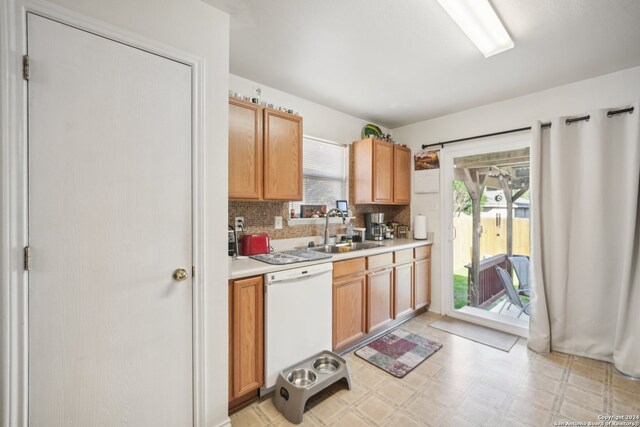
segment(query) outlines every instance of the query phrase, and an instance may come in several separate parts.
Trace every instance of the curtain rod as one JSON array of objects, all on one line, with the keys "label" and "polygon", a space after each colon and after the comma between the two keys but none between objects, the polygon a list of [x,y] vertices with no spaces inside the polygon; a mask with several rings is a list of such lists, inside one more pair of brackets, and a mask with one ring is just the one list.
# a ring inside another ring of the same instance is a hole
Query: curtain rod
[{"label": "curtain rod", "polygon": [[[485,134],[441,142],[430,144],[423,144],[422,149],[430,147],[439,146],[442,148],[444,145],[471,140],[500,135],[524,131],[533,129],[530,127],[523,127],[520,128]],[[612,117],[615,115],[626,113],[633,113],[635,107],[630,107],[622,109],[607,111],[607,117]],[[589,115],[566,119],[565,122],[568,125],[575,122],[582,121],[589,121],[590,115]],[[541,124],[543,128],[551,127],[551,122]]]}]

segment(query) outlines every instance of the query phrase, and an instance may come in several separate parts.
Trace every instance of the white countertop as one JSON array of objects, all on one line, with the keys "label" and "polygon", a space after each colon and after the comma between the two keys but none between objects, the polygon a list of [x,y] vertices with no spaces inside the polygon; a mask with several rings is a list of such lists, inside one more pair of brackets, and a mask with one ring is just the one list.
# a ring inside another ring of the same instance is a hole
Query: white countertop
[{"label": "white countertop", "polygon": [[[235,279],[244,277],[260,275],[268,273],[311,265],[337,261],[374,255],[399,250],[434,244],[432,240],[398,239],[380,241],[381,246],[376,248],[334,254],[331,258],[313,261],[281,265],[274,265],[251,259],[235,259],[229,256],[229,267],[230,275],[229,279]],[[367,243],[379,243],[377,242],[367,241]]]}]

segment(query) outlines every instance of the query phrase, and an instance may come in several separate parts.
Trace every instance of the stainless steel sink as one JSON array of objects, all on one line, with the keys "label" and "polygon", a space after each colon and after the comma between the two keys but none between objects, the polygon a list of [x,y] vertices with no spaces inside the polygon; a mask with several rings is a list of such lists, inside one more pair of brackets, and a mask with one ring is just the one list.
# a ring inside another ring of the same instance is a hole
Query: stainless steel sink
[{"label": "stainless steel sink", "polygon": [[380,247],[386,245],[374,243],[360,242],[354,243],[341,243],[329,245],[325,245],[309,248],[307,249],[316,252],[333,253],[339,253],[369,249]]},{"label": "stainless steel sink", "polygon": [[[308,248],[308,250],[316,252],[333,253],[337,253],[341,252],[339,248],[335,245],[320,245],[322,246],[311,247],[313,248]],[[348,251],[348,248],[347,250],[343,249],[343,251]]]},{"label": "stainless steel sink", "polygon": [[357,243],[352,243],[352,250],[360,250],[376,248],[378,247],[385,246],[384,244],[375,243],[359,242],[355,242]]}]

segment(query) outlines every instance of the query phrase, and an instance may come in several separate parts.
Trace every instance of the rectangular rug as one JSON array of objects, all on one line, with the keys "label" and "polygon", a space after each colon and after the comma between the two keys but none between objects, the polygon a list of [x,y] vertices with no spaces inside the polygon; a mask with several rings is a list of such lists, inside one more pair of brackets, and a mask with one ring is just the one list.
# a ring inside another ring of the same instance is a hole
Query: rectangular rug
[{"label": "rectangular rug", "polygon": [[511,351],[510,350],[517,341],[519,337],[514,335],[464,321],[445,316],[441,319],[431,324],[430,327],[436,328],[485,345],[507,352]]},{"label": "rectangular rug", "polygon": [[377,339],[360,349],[356,350],[355,354],[361,358],[396,377],[401,378],[410,372],[417,366],[441,348],[443,345],[420,336],[406,331],[402,329],[397,329]]}]

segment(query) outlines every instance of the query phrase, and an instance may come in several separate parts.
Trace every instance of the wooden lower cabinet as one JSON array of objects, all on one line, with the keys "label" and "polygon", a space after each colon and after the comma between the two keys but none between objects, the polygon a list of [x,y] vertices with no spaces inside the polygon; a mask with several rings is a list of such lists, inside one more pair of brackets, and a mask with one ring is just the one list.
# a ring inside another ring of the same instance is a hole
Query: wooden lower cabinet
[{"label": "wooden lower cabinet", "polygon": [[394,306],[393,289],[393,267],[383,269],[373,272],[367,273],[367,296],[368,318],[368,327],[367,332],[372,333],[383,329],[387,324],[393,320],[393,310]]},{"label": "wooden lower cabinet", "polygon": [[406,320],[430,303],[431,248],[427,245],[413,249],[407,249],[359,258],[334,262],[333,267],[333,350],[339,352],[355,346],[359,343]]},{"label": "wooden lower cabinet", "polygon": [[414,262],[411,262],[394,267],[395,306],[394,318],[399,318],[409,314],[414,310]]},{"label": "wooden lower cabinet", "polygon": [[366,279],[364,274],[346,278],[339,280],[334,280],[333,287],[333,350],[339,350],[345,348],[354,343],[366,335]]},{"label": "wooden lower cabinet", "polygon": [[430,304],[431,292],[430,286],[431,282],[431,246],[420,248],[416,248],[416,261],[414,262],[415,270],[414,275],[415,287],[414,310],[426,306]]},{"label": "wooden lower cabinet", "polygon": [[230,394],[229,399],[231,407],[234,402],[251,395],[257,395],[257,391],[263,384],[264,379],[263,368],[264,331],[263,302],[263,276],[257,276],[238,280],[230,281],[229,297],[230,329],[230,347],[229,370]]},{"label": "wooden lower cabinet", "polygon": [[[340,351],[354,345],[370,336],[403,321],[414,312],[430,303],[431,246],[417,247],[413,254],[406,250],[334,262],[333,267],[333,351]],[[264,383],[264,314],[263,303],[264,287],[262,275],[229,281],[229,407],[234,408],[257,396],[257,391]]]}]

